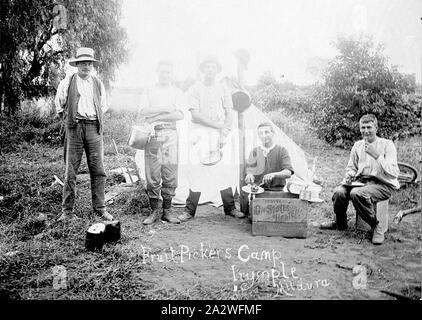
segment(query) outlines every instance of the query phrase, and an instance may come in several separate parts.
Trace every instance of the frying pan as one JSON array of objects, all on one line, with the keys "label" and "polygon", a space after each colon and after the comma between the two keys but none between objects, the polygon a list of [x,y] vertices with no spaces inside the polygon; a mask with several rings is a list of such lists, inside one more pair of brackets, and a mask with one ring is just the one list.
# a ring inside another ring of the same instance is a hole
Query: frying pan
[{"label": "frying pan", "polygon": [[251,104],[251,99],[249,95],[246,91],[238,90],[233,93],[232,96],[233,105],[233,109],[239,112],[242,112],[249,108]]},{"label": "frying pan", "polygon": [[205,165],[206,166],[211,166],[217,164],[222,158],[223,154],[221,150],[217,150],[219,151],[211,151],[208,153],[207,153],[205,157],[203,155],[200,159],[201,164]]}]

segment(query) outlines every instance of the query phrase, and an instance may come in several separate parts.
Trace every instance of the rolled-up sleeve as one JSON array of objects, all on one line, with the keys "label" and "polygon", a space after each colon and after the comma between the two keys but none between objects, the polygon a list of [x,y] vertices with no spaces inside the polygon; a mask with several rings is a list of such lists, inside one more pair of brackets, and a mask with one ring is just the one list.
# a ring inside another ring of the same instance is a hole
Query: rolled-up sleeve
[{"label": "rolled-up sleeve", "polygon": [[378,163],[384,172],[385,175],[392,178],[397,178],[399,175],[400,171],[398,167],[397,160],[397,153],[396,148],[393,142],[391,141],[387,141],[385,148],[385,152],[384,156],[379,156],[377,160]]},{"label": "rolled-up sleeve", "polygon": [[359,160],[357,152],[357,143],[355,143],[351,150],[349,159],[348,163],[346,167],[346,174],[356,175],[358,170],[358,160]]},{"label": "rolled-up sleeve", "polygon": [[223,108],[228,109],[233,109],[233,105],[232,96],[230,90],[225,86],[223,86],[223,98],[224,96],[223,103]]},{"label": "rolled-up sleeve", "polygon": [[69,83],[69,77],[67,77],[60,82],[56,92],[55,100],[54,100],[56,111],[57,114],[61,112],[63,112],[64,108],[63,108],[66,103],[67,95],[67,90]]},{"label": "rolled-up sleeve", "polygon": [[190,88],[187,93],[187,108],[189,111],[192,110],[198,110],[199,112],[200,106],[200,98],[199,89],[196,87],[198,86],[194,86]]}]

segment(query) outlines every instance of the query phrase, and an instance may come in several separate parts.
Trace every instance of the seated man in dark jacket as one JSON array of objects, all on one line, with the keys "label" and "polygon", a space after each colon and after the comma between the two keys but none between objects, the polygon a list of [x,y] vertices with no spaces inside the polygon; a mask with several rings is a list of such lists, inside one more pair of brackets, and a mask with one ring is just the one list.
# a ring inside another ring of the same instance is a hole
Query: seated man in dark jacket
[{"label": "seated man in dark jacket", "polygon": [[245,182],[248,184],[254,184],[262,186],[265,190],[282,190],[286,184],[286,180],[292,176],[294,172],[288,152],[284,147],[273,142],[274,132],[273,125],[269,122],[263,122],[258,127],[258,136],[261,141],[262,145],[254,148],[250,153],[246,163],[246,174]]},{"label": "seated man in dark jacket", "polygon": [[268,122],[263,122],[258,127],[258,136],[262,143],[262,145],[256,147],[251,151],[246,164],[246,174],[245,182],[248,184],[254,184],[261,185],[264,189],[271,190],[282,190],[286,183],[286,179],[290,178],[294,172],[288,152],[283,146],[273,143],[274,131],[272,124]]}]

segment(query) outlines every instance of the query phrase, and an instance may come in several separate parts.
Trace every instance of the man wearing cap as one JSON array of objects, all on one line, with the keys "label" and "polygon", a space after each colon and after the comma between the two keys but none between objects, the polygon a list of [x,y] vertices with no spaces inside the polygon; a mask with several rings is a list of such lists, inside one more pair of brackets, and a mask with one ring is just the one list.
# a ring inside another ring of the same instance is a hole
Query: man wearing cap
[{"label": "man wearing cap", "polygon": [[76,178],[84,149],[86,155],[91,181],[92,204],[94,213],[109,221],[114,219],[106,210],[105,203],[105,187],[106,175],[103,163],[104,150],[103,145],[103,115],[107,110],[105,89],[102,81],[92,74],[94,63],[99,63],[94,57],[94,49],[83,47],[77,50],[76,57],[69,61],[70,65],[78,69],[77,73],[67,77],[61,81],[57,89],[55,100],[56,112],[64,123],[65,131],[64,153],[65,167],[65,181],[63,189],[62,213],[58,220],[64,220],[73,214],[76,192]]},{"label": "man wearing cap", "polygon": [[[372,241],[373,244],[382,244],[384,240],[384,233],[377,219],[374,207],[375,203],[389,199],[393,191],[401,188],[398,181],[399,169],[397,163],[397,152],[393,141],[378,137],[377,134],[378,125],[376,117],[372,114],[368,114],[361,117],[360,122],[360,129],[363,139],[356,142],[352,148],[346,169],[345,180],[343,184],[335,189],[332,198],[336,217],[336,221],[321,224],[321,229],[334,229],[343,230],[347,229],[347,217],[346,213],[349,201],[351,200],[355,209],[357,214],[372,227],[373,232]],[[352,181],[357,181],[365,184],[362,186],[353,186]]]},{"label": "man wearing cap", "polygon": [[[157,66],[158,83],[152,88],[148,89],[141,104],[140,115],[146,118],[146,123],[150,124],[154,132],[146,146],[144,155],[145,159],[145,173],[147,185],[147,193],[149,198],[151,213],[142,223],[148,225],[160,219],[173,223],[180,223],[177,217],[173,216],[171,209],[172,198],[174,197],[178,179],[178,136],[176,128],[176,121],[182,120],[184,116],[182,108],[184,107],[182,91],[173,85],[171,81],[173,66],[172,62],[168,60],[161,60]],[[162,210],[159,207],[160,190],[163,199]]]},{"label": "man wearing cap", "polygon": [[[199,81],[192,86],[187,95],[187,105],[188,109],[191,113],[193,126],[196,126],[201,133],[198,138],[205,142],[209,142],[209,153],[211,159],[220,152],[219,148],[226,144],[227,138],[230,133],[233,120],[233,106],[231,94],[228,89],[216,81],[216,76],[222,69],[221,65],[216,56],[208,55],[200,64],[199,69],[203,77],[203,81]],[[195,180],[202,179],[209,179],[210,187],[219,187],[213,185],[211,174],[212,167],[203,166],[200,171],[191,176],[191,187],[186,203],[185,212],[177,217],[183,222],[193,218],[195,216],[197,207],[201,194],[201,190],[193,190],[192,185],[195,185]],[[225,214],[239,218],[243,218],[244,214],[237,210],[235,206],[232,187],[231,189],[228,182],[220,191],[222,201]],[[225,178],[224,176],[219,179],[219,184],[224,184]],[[219,140],[215,144],[215,136]],[[219,145],[217,148],[213,145]]]}]

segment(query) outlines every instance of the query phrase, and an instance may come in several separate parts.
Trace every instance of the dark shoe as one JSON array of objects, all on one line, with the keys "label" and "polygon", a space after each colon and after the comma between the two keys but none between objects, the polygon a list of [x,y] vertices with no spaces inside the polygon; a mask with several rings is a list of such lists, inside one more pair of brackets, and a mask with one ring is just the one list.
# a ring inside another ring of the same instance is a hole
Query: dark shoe
[{"label": "dark shoe", "polygon": [[346,230],[347,228],[347,226],[338,226],[338,224],[334,221],[330,221],[332,222],[325,222],[320,224],[319,228],[323,230]]},{"label": "dark shoe", "polygon": [[162,214],[162,213],[161,209],[156,209],[152,211],[152,212],[143,222],[144,225],[148,225],[152,224],[161,218]]},{"label": "dark shoe", "polygon": [[170,223],[177,224],[181,223],[180,222],[180,220],[174,216],[174,214],[172,210],[170,209],[163,209],[163,213],[162,220],[167,221]]},{"label": "dark shoe", "polygon": [[193,192],[193,191],[189,189],[189,195],[187,199],[186,200],[186,205],[185,207],[186,209],[192,217],[195,215],[199,201],[201,194],[201,192]]},{"label": "dark shoe", "polygon": [[112,221],[114,218],[111,214],[106,211],[108,210],[94,210],[94,214],[97,216],[101,216],[104,220],[108,221]]},{"label": "dark shoe", "polygon": [[187,212],[184,212],[184,213],[178,216],[177,219],[181,222],[185,222],[193,218],[193,216]]},{"label": "dark shoe", "polygon": [[245,214],[236,209],[231,210],[228,214],[227,212],[226,215],[228,215],[238,218],[244,218],[245,216]]}]

